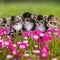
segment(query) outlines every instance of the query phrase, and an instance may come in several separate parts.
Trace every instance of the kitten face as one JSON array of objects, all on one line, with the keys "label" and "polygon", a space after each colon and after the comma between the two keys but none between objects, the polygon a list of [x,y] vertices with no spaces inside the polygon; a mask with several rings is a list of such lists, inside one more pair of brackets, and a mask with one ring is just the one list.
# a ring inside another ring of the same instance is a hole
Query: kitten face
[{"label": "kitten face", "polygon": [[11,24],[13,25],[17,23],[18,21],[19,23],[19,18],[18,18],[15,16],[11,16]]},{"label": "kitten face", "polygon": [[48,28],[57,28],[57,21],[58,23],[57,17],[56,17],[52,15],[51,14],[48,18],[48,20],[47,24]]},{"label": "kitten face", "polygon": [[21,30],[23,26],[23,22],[21,18],[19,16],[15,16],[13,20],[12,18],[13,24],[12,25],[15,30],[17,31]]},{"label": "kitten face", "polygon": [[22,23],[15,23],[17,24],[13,25],[13,28],[17,31],[21,30],[23,26],[22,27]]},{"label": "kitten face", "polygon": [[44,19],[43,16],[41,16],[39,15],[35,23],[36,23],[36,29],[38,29],[42,31],[43,32],[46,30],[45,25]]},{"label": "kitten face", "polygon": [[33,29],[34,24],[33,20],[29,19],[25,19],[24,22],[24,27],[27,31],[31,31],[29,30]]},{"label": "kitten face", "polygon": [[6,27],[7,23],[7,19],[6,18],[2,18],[1,20],[0,18],[0,26],[1,28]]},{"label": "kitten face", "polygon": [[53,21],[48,21],[48,25],[47,23],[48,28],[57,28],[57,22]]},{"label": "kitten face", "polygon": [[31,31],[32,30],[34,25],[34,21],[31,17],[31,13],[27,12],[22,15],[24,24],[24,29],[27,31]]}]

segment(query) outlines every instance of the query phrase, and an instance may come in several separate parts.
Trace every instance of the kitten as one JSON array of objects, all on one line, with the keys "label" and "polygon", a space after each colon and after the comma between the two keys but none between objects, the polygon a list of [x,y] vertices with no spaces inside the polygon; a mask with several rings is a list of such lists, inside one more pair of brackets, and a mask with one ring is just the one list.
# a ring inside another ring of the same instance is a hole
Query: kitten
[{"label": "kitten", "polygon": [[49,15],[48,18],[47,27],[50,28],[57,28],[57,21],[58,23],[57,17],[53,15]]},{"label": "kitten", "polygon": [[20,29],[21,31],[23,27],[23,23],[20,17],[18,16],[13,16],[11,17],[11,21],[10,25],[12,25],[12,29],[11,28],[10,35],[12,30],[13,32],[12,31],[13,35],[15,31],[16,33],[17,32],[19,36],[21,32]]},{"label": "kitten", "polygon": [[47,31],[46,30],[44,17],[42,15],[38,15],[37,18],[36,22],[35,20],[36,28],[37,29],[38,29],[43,32]]},{"label": "kitten", "polygon": [[24,24],[23,31],[31,31],[35,29],[35,22],[31,17],[31,13],[27,12],[25,12],[22,16]]},{"label": "kitten", "polygon": [[0,21],[0,28],[6,27],[7,23],[7,18],[3,17],[5,18],[1,18]]}]

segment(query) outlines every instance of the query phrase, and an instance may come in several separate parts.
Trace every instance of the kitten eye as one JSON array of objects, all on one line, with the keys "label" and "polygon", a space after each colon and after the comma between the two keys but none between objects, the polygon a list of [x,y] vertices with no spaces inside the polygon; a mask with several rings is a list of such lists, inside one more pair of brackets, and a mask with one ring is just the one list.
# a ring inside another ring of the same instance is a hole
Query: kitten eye
[{"label": "kitten eye", "polygon": [[52,22],[49,23],[52,24]]},{"label": "kitten eye", "polygon": [[45,22],[40,22],[43,23]]},{"label": "kitten eye", "polygon": [[28,21],[30,20],[25,20]]},{"label": "kitten eye", "polygon": [[8,24],[7,26],[9,26]]},{"label": "kitten eye", "polygon": [[6,25],[2,25],[0,26],[4,26]]},{"label": "kitten eye", "polygon": [[38,23],[37,21],[36,23]]}]

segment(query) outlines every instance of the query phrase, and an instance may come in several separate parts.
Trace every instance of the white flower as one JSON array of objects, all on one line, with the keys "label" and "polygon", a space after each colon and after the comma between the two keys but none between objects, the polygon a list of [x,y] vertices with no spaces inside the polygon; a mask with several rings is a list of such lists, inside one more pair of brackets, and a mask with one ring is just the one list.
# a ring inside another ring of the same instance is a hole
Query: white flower
[{"label": "white flower", "polygon": [[29,37],[24,37],[25,40],[29,39],[27,38]]},{"label": "white flower", "polygon": [[24,54],[25,57],[29,57],[31,55],[29,54]]},{"label": "white flower", "polygon": [[9,42],[6,42],[3,44],[8,45],[9,45]]},{"label": "white flower", "polygon": [[40,53],[40,50],[33,50],[33,53]]},{"label": "white flower", "polygon": [[40,36],[43,37],[44,35],[45,34],[41,33]]},{"label": "white flower", "polygon": [[48,34],[51,34],[51,32],[48,32]]},{"label": "white flower", "polygon": [[36,49],[38,46],[39,45],[35,45]]},{"label": "white flower", "polygon": [[60,38],[60,34],[58,37]]},{"label": "white flower", "polygon": [[20,41],[16,44],[22,44],[22,42]]},{"label": "white flower", "polygon": [[36,35],[34,35],[34,38],[38,39],[39,37]]},{"label": "white flower", "polygon": [[2,41],[4,40],[0,40],[0,43],[4,42]]},{"label": "white flower", "polygon": [[7,36],[7,38],[10,38],[10,36]]},{"label": "white flower", "polygon": [[7,55],[6,58],[9,59],[14,57],[11,55]]},{"label": "white flower", "polygon": [[28,43],[28,41],[23,41],[23,43]]},{"label": "white flower", "polygon": [[1,35],[0,38],[1,40]]},{"label": "white flower", "polygon": [[58,60],[58,58],[52,58],[52,60]]},{"label": "white flower", "polygon": [[17,47],[17,45],[15,44],[12,45],[15,47]]},{"label": "white flower", "polygon": [[25,48],[25,46],[23,45],[18,46],[21,48]]}]

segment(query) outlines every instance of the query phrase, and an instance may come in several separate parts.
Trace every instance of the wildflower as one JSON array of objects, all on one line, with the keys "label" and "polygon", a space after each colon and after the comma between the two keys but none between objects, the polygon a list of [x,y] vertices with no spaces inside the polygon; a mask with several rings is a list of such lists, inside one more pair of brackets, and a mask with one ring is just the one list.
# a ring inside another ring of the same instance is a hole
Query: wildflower
[{"label": "wildflower", "polygon": [[6,58],[9,59],[13,58],[13,56],[11,55],[7,55]]},{"label": "wildflower", "polygon": [[22,49],[26,49],[29,45],[28,46],[28,41],[18,41],[17,44],[18,47]]},{"label": "wildflower", "polygon": [[17,51],[16,54],[17,57],[22,57],[23,55],[23,54]]},{"label": "wildflower", "polygon": [[13,44],[13,47],[17,47],[17,45],[15,44]]},{"label": "wildflower", "polygon": [[25,56],[23,57],[29,57],[31,55],[27,53],[23,55]]},{"label": "wildflower", "polygon": [[41,52],[48,52],[48,47],[47,46],[43,46],[41,49]]},{"label": "wildflower", "polygon": [[29,35],[29,32],[25,31],[24,33],[23,31],[23,36],[26,37],[30,36]]},{"label": "wildflower", "polygon": [[58,58],[52,58],[52,60],[58,60]]},{"label": "wildflower", "polygon": [[33,40],[37,41],[39,37],[38,35],[33,35],[32,38]]},{"label": "wildflower", "polygon": [[35,49],[34,51],[33,49],[33,53],[40,53],[40,50]]},{"label": "wildflower", "polygon": [[40,57],[43,58],[47,58],[49,56],[48,52],[44,52],[40,54]]}]

